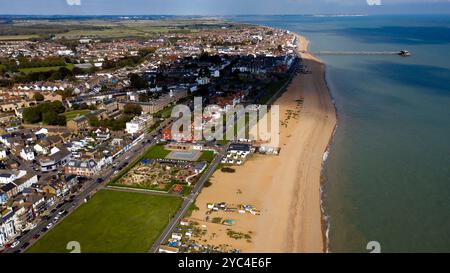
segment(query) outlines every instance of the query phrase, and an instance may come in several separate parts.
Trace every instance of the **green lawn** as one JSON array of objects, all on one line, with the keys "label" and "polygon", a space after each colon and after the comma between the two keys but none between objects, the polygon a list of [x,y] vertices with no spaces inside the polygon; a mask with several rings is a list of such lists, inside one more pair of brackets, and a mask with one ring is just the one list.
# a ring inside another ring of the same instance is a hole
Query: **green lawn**
[{"label": "green lawn", "polygon": [[[51,66],[49,67],[41,67],[23,68],[19,69],[19,71],[27,74],[30,73],[36,72],[40,72],[55,71],[64,66]],[[67,64],[65,67],[71,70],[72,68],[73,70],[73,64]]]},{"label": "green lawn", "polygon": [[212,162],[213,158],[214,160],[214,156],[215,156],[213,151],[203,151],[201,155],[198,160],[199,161],[203,161]]},{"label": "green lawn", "polygon": [[150,158],[154,159],[159,158],[165,158],[170,152],[170,151],[165,149],[163,145],[157,144],[159,145],[154,145],[153,147],[146,151],[143,157],[144,158]]},{"label": "green lawn", "polygon": [[79,208],[51,230],[31,247],[27,252],[36,253],[67,253],[66,244],[71,241],[78,241],[81,246],[81,252],[96,253],[102,252],[121,253],[147,252],[153,243],[168,223],[170,218],[181,207],[182,199],[169,196],[160,196],[138,193],[123,192],[108,190],[101,190],[90,200]]},{"label": "green lawn", "polygon": [[66,117],[66,121],[72,120],[78,116],[82,116],[90,112],[92,110],[87,110],[88,109],[84,110],[79,110],[69,111],[62,114],[60,115],[64,115]]}]

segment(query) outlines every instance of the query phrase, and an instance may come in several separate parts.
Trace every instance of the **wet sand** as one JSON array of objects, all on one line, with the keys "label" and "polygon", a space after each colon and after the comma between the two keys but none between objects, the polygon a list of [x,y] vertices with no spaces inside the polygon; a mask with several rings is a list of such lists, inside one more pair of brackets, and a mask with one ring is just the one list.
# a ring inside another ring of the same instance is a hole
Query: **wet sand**
[{"label": "wet sand", "polygon": [[[320,180],[323,158],[336,124],[336,113],[325,79],[325,65],[308,51],[308,41],[300,35],[299,54],[312,74],[300,74],[295,77],[287,90],[274,104],[280,106],[280,143],[281,151],[279,156],[255,155],[242,166],[234,167],[236,173],[224,173],[218,170],[211,179],[212,185],[203,189],[195,204],[201,209],[193,213],[192,218],[204,221],[207,203],[226,202],[232,204],[251,204],[261,211],[261,215],[220,212],[213,213],[209,218],[218,217],[235,220],[235,224],[230,227],[206,223],[208,231],[204,238],[210,244],[228,244],[245,252],[324,252],[324,241],[320,203]],[[232,239],[226,233],[227,229],[252,235],[250,239]],[[303,103],[299,104],[299,99],[303,99]],[[299,113],[298,117],[291,113]]]}]

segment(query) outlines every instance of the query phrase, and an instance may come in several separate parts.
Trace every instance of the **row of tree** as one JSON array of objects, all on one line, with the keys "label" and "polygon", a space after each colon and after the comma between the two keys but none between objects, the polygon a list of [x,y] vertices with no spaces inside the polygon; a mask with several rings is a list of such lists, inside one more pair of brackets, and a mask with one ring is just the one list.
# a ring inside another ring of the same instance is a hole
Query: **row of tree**
[{"label": "row of tree", "polygon": [[65,113],[65,108],[63,104],[59,101],[55,101],[53,102],[44,102],[37,105],[25,108],[23,114],[23,118],[26,123],[32,123],[32,124],[41,122],[48,125],[58,125],[63,126],[66,124],[66,120],[65,116],[59,114]]}]

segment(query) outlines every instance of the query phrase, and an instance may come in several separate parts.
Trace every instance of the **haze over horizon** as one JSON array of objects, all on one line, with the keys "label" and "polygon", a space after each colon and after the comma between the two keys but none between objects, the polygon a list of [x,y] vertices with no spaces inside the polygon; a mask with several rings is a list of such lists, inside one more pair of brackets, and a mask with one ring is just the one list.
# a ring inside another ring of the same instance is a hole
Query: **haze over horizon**
[{"label": "haze over horizon", "polygon": [[102,0],[21,0],[0,0],[0,14],[5,15],[237,15],[252,14],[259,15],[318,14],[329,13],[338,14],[430,14],[450,14],[450,0],[229,0],[225,1],[221,0],[130,0],[124,1]]}]

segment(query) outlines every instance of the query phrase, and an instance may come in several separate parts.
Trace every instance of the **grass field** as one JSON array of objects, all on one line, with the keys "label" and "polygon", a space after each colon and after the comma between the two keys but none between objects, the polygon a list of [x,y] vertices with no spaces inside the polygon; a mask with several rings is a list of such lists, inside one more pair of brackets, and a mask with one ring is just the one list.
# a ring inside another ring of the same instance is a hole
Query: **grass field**
[{"label": "grass field", "polygon": [[199,161],[203,161],[212,162],[212,161],[214,158],[214,152],[212,151],[203,151],[201,155],[198,160]]},{"label": "grass field", "polygon": [[[65,66],[53,66],[49,67],[39,67],[27,68],[23,68],[19,69],[19,71],[27,74],[29,73],[38,72],[57,71],[60,68]],[[73,70],[73,64],[67,64],[65,67],[71,70],[72,68]]]},{"label": "grass field", "polygon": [[164,145],[154,145],[153,147],[146,151],[143,157],[144,158],[149,158],[153,159],[160,158],[164,158],[171,152],[164,148]]},{"label": "grass field", "polygon": [[123,192],[108,190],[101,190],[92,198],[50,231],[30,248],[27,252],[34,253],[67,253],[66,244],[71,241],[80,242],[82,253],[101,253],[105,252],[116,253],[124,253],[146,252],[168,223],[170,218],[181,207],[182,199],[168,196],[159,196],[146,194]]},{"label": "grass field", "polygon": [[74,110],[76,111],[72,111],[66,112],[60,115],[64,115],[66,117],[66,121],[72,120],[78,116],[82,116],[90,112],[92,110]]},{"label": "grass field", "polygon": [[39,38],[39,35],[3,35],[1,36],[0,37],[0,41],[7,41],[12,40],[10,41],[19,40],[26,40],[35,38]]}]

